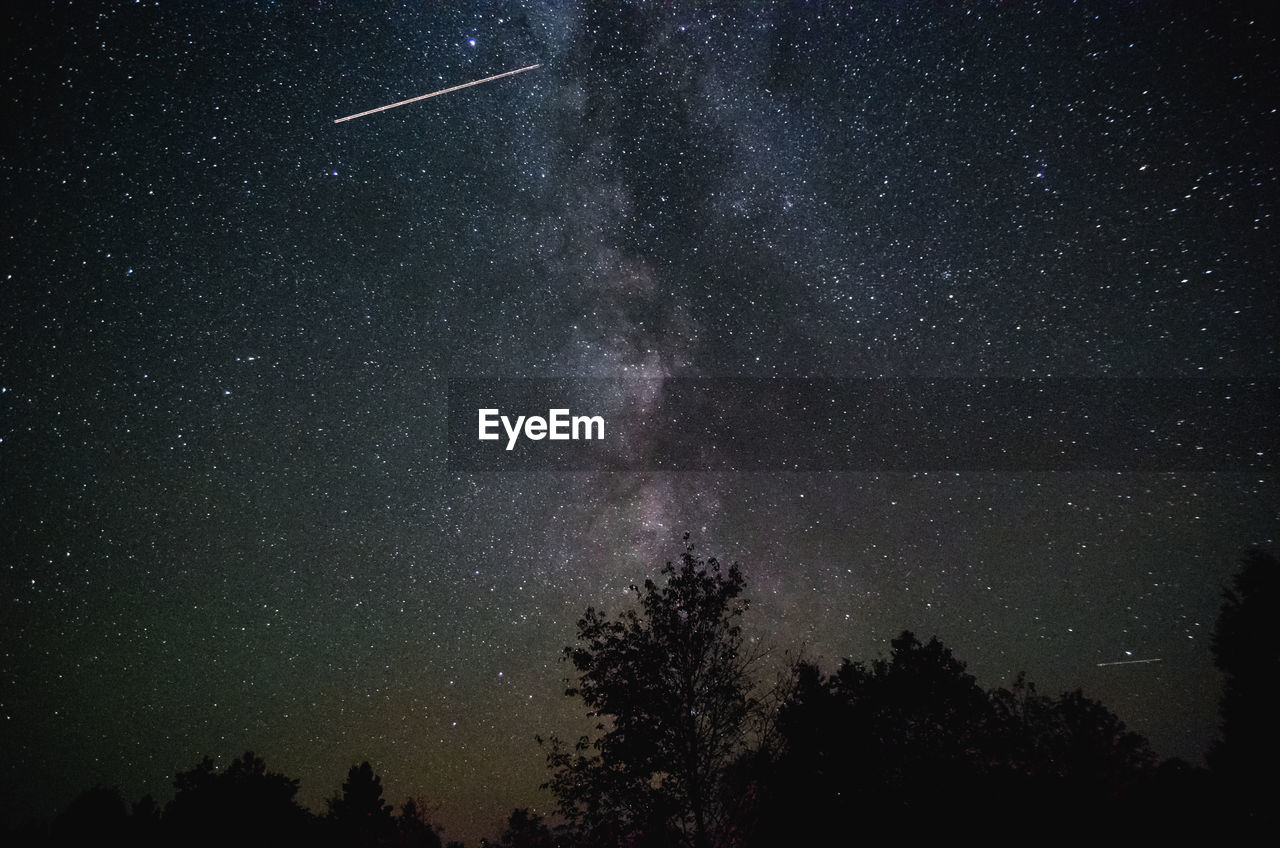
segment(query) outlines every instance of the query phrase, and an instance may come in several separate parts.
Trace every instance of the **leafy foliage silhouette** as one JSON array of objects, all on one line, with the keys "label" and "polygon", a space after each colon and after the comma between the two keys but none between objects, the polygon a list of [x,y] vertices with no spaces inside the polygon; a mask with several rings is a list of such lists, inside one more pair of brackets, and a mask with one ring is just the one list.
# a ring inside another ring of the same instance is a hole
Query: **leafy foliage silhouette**
[{"label": "leafy foliage silhouette", "polygon": [[745,583],[736,563],[725,570],[715,558],[699,559],[687,538],[679,566],[669,563],[663,568],[664,585],[647,580],[643,589],[631,587],[639,606],[612,618],[591,607],[578,623],[578,642],[564,651],[579,677],[565,694],[580,697],[597,723],[598,738],[581,737],[571,750],[553,737],[547,762],[554,773],[548,784],[559,801],[559,810],[587,843],[615,845],[630,842],[696,846],[720,845],[733,826],[721,789],[726,770],[748,748],[748,718],[756,707],[748,669],[757,655],[746,646],[739,622],[749,603],[740,597]]},{"label": "leafy foliage silhouette", "polygon": [[797,663],[791,692],[777,716],[782,743],[773,768],[755,844],[772,844],[804,834],[816,836],[839,826],[852,810],[861,810],[900,832],[947,828],[959,816],[982,814],[1031,820],[1040,813],[1088,802],[1080,818],[1108,815],[1131,788],[1148,775],[1155,762],[1142,738],[1129,731],[1108,709],[1077,691],[1053,699],[1043,697],[1020,675],[1012,690],[983,691],[958,659],[935,637],[923,644],[908,630],[892,641],[892,656],[867,666],[847,660],[828,678],[812,663]]},{"label": "leafy foliage silhouette", "polygon": [[429,821],[423,804],[418,799],[408,798],[402,806],[396,824],[400,844],[404,848],[441,848],[442,844],[437,830]]},{"label": "leafy foliage silhouette", "polygon": [[276,843],[310,831],[310,814],[295,801],[299,781],[267,770],[264,761],[248,751],[219,773],[208,756],[194,768],[177,775],[174,782],[176,793],[163,815],[167,839],[195,845],[220,845],[233,843],[254,845]]},{"label": "leafy foliage silhouette", "polygon": [[384,803],[381,781],[367,760],[356,766],[352,766],[342,787],[342,793],[328,800],[329,817],[344,844],[367,848],[378,844],[396,832],[396,823],[392,816],[392,806]]},{"label": "leafy foliage silhouette", "polygon": [[524,808],[516,808],[509,817],[506,829],[497,843],[483,843],[498,848],[555,848],[560,844],[544,821],[543,817]]}]

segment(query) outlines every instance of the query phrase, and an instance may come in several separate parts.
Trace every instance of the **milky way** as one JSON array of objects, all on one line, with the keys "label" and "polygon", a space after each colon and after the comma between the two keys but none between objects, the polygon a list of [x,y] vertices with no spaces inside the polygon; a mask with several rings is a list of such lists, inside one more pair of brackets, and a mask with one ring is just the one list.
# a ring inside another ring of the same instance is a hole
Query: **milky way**
[{"label": "milky way", "polygon": [[[360,11],[263,2],[198,6],[54,4],[29,18],[7,9],[1,186],[7,205],[0,335],[0,515],[4,528],[0,729],[7,818],[51,812],[96,782],[168,799],[173,776],[208,754],[224,764],[248,748],[302,783],[300,799],[319,811],[353,763],[370,759],[394,802],[419,794],[452,839],[495,835],[513,806],[550,809],[537,734],[574,735],[583,725],[558,659],[586,605],[615,609],[692,535],[701,553],[743,564],[753,639],[826,662],[875,658],[903,628],[941,637],[985,687],[1008,684],[1021,669],[1046,693],[1084,687],[1166,755],[1198,761],[1216,733],[1219,684],[1208,645],[1223,586],[1251,544],[1274,550],[1279,494],[1271,469],[1097,471],[467,472],[447,464],[448,381],[459,378],[627,378],[610,403],[635,415],[657,408],[663,378],[1174,378],[1276,382],[1276,34],[1246,12],[1178,4],[859,4],[786,11],[749,4],[592,9],[583,4]],[[334,116],[535,64],[537,72],[335,126]],[[1109,667],[1129,654],[1164,662]]]}]

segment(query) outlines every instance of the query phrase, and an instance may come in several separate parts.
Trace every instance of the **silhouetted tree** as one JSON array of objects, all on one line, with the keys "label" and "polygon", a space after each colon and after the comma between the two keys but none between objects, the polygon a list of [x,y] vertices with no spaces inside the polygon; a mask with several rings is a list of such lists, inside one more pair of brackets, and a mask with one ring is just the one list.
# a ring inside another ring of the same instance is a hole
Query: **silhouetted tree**
[{"label": "silhouetted tree", "polygon": [[923,644],[907,631],[892,642],[892,655],[868,666],[846,660],[830,678],[809,662],[796,665],[790,693],[777,718],[782,743],[763,794],[765,808],[754,844],[769,845],[815,837],[844,828],[851,812],[869,814],[898,833],[951,828],[957,816],[977,816],[1029,823],[1072,809],[1072,821],[1097,820],[1114,813],[1120,800],[1150,774],[1155,763],[1144,741],[1101,704],[1073,691],[1056,700],[1039,696],[1021,675],[1011,690],[983,691],[958,659],[935,637]]},{"label": "silhouetted tree", "polygon": [[769,792],[771,814],[764,817],[762,836],[766,844],[785,838],[798,820],[805,833],[816,834],[837,826],[852,809],[863,809],[891,827],[903,827],[964,805],[975,777],[982,772],[981,742],[992,713],[985,694],[960,662],[935,638],[922,645],[911,632],[904,632],[892,642],[892,656],[868,666],[845,660],[833,676],[825,679],[817,667],[803,662],[797,668],[790,697],[779,712],[778,723],[783,742]]},{"label": "silhouetted tree", "polygon": [[1240,572],[1234,578],[1232,588],[1227,590],[1211,642],[1215,661],[1225,677],[1221,702],[1222,736],[1209,753],[1209,765],[1225,782],[1234,799],[1252,816],[1272,819],[1276,786],[1275,771],[1280,753],[1280,726],[1275,715],[1273,688],[1280,675],[1280,640],[1275,629],[1280,618],[1280,564],[1274,556],[1255,548],[1245,555]]},{"label": "silhouetted tree", "polygon": [[754,656],[745,648],[739,622],[748,605],[741,595],[744,582],[736,564],[723,571],[717,560],[697,558],[689,544],[678,567],[668,562],[662,571],[664,586],[646,580],[643,590],[631,587],[640,606],[612,619],[590,607],[578,624],[578,643],[564,651],[578,673],[578,683],[565,693],[582,698],[592,716],[600,719],[597,739],[582,737],[570,751],[553,737],[548,762],[554,773],[548,784],[558,799],[561,812],[587,842],[612,845],[627,843],[706,846],[725,843],[732,827],[721,790],[726,768],[747,748],[747,719],[754,706],[748,668]]},{"label": "silhouetted tree", "polygon": [[308,838],[312,832],[310,815],[295,802],[299,781],[266,770],[265,762],[251,752],[247,752],[219,774],[208,757],[191,770],[178,774],[175,779],[176,795],[166,808],[163,823],[169,842],[192,845],[255,845],[282,844]]},{"label": "silhouetted tree", "polygon": [[1157,764],[1144,738],[1126,728],[1124,723],[1101,702],[1087,697],[1078,689],[1061,695],[1057,700],[1052,713],[1054,738],[1051,755],[1059,776],[1083,784],[1090,785],[1113,796]]},{"label": "silhouetted tree", "polygon": [[399,844],[407,848],[441,848],[441,840],[437,831],[428,820],[422,804],[410,797],[404,803],[396,820],[396,826],[399,837]]},{"label": "silhouetted tree", "polygon": [[556,848],[557,844],[552,833],[540,815],[532,813],[527,809],[518,808],[510,815],[507,827],[497,844],[501,848]]},{"label": "silhouetted tree", "polygon": [[853,667],[836,677],[837,690],[854,704],[859,718],[875,729],[875,753],[888,768],[880,774],[889,786],[925,792],[939,785],[954,785],[960,780],[971,778],[978,765],[973,755],[989,719],[989,706],[985,694],[964,666],[935,636],[922,645],[911,632],[904,632],[890,643],[893,649],[891,661],[877,660],[870,674]]},{"label": "silhouetted tree", "polygon": [[384,803],[381,779],[374,772],[369,762],[365,761],[357,766],[352,766],[342,787],[342,793],[328,799],[329,818],[343,844],[368,848],[396,833],[396,823],[393,818],[391,805]]},{"label": "silhouetted tree", "polygon": [[832,684],[812,662],[801,660],[794,663],[788,692],[775,717],[780,745],[772,760],[747,761],[743,766],[756,772],[754,779],[744,776],[738,779],[743,788],[756,793],[758,807],[749,845],[769,846],[814,840],[832,831],[848,816],[852,804],[856,803],[855,786],[858,765],[862,765],[851,733],[853,714],[852,705],[837,695]]}]

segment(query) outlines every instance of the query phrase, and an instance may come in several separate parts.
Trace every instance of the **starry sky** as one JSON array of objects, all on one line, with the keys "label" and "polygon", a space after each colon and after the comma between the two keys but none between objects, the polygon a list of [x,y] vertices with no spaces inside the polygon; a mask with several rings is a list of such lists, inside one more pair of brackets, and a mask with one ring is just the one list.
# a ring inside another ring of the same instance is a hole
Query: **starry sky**
[{"label": "starry sky", "polygon": [[[450,839],[495,835],[513,806],[551,808],[537,734],[581,732],[581,706],[563,696],[562,650],[587,604],[617,610],[628,585],[655,574],[690,532],[700,552],[743,564],[753,639],[832,663],[881,656],[900,629],[938,635],[988,688],[1024,671],[1047,694],[1083,686],[1166,755],[1198,761],[1216,733],[1219,681],[1208,646],[1223,587],[1249,545],[1275,550],[1280,494],[1272,463],[1210,471],[803,471],[474,472],[449,464],[446,448],[448,381],[459,378],[1145,378],[1276,382],[1277,36],[1251,6],[1163,2],[983,4],[553,4],[48,2],[5,7],[0,182],[5,207],[0,299],[0,769],[6,818],[49,813],[95,782],[167,800],[173,776],[208,755],[223,764],[249,748],[301,783],[300,800],[320,811],[354,762],[370,759],[394,802],[421,795]],[[539,69],[338,125],[342,116],[537,62]],[[1098,667],[1128,657],[1162,663]]]}]

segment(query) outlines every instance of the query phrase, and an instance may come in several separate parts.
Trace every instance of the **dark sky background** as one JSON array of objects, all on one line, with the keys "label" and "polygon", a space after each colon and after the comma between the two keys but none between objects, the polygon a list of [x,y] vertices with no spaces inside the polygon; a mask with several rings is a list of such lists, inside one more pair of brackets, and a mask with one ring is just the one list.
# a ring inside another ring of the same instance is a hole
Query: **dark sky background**
[{"label": "dark sky background", "polygon": [[[562,650],[587,604],[617,610],[629,584],[655,574],[690,531],[704,554],[743,563],[755,638],[816,657],[874,659],[903,627],[943,639],[985,686],[1007,685],[1021,669],[1047,694],[1083,686],[1166,755],[1198,761],[1216,733],[1219,681],[1208,646],[1223,587],[1249,545],[1275,550],[1280,488],[1271,472],[1163,473],[461,473],[445,463],[446,380],[461,376],[913,377],[1169,377],[1276,380],[1277,36],[1248,4],[1108,3],[999,4],[817,3],[800,10],[666,5],[604,11],[577,4],[489,4],[463,11],[424,4],[58,3],[5,7],[0,182],[5,207],[0,297],[0,768],[5,818],[49,813],[95,782],[169,799],[173,775],[210,754],[222,765],[248,748],[302,783],[301,800],[320,811],[354,762],[370,759],[394,801],[421,794],[451,839],[496,834],[513,805],[550,809],[537,733],[577,734],[582,708],[563,696]],[[343,124],[337,117],[537,62],[533,71]],[[1096,663],[1141,657],[1162,663],[1100,667]]]}]

